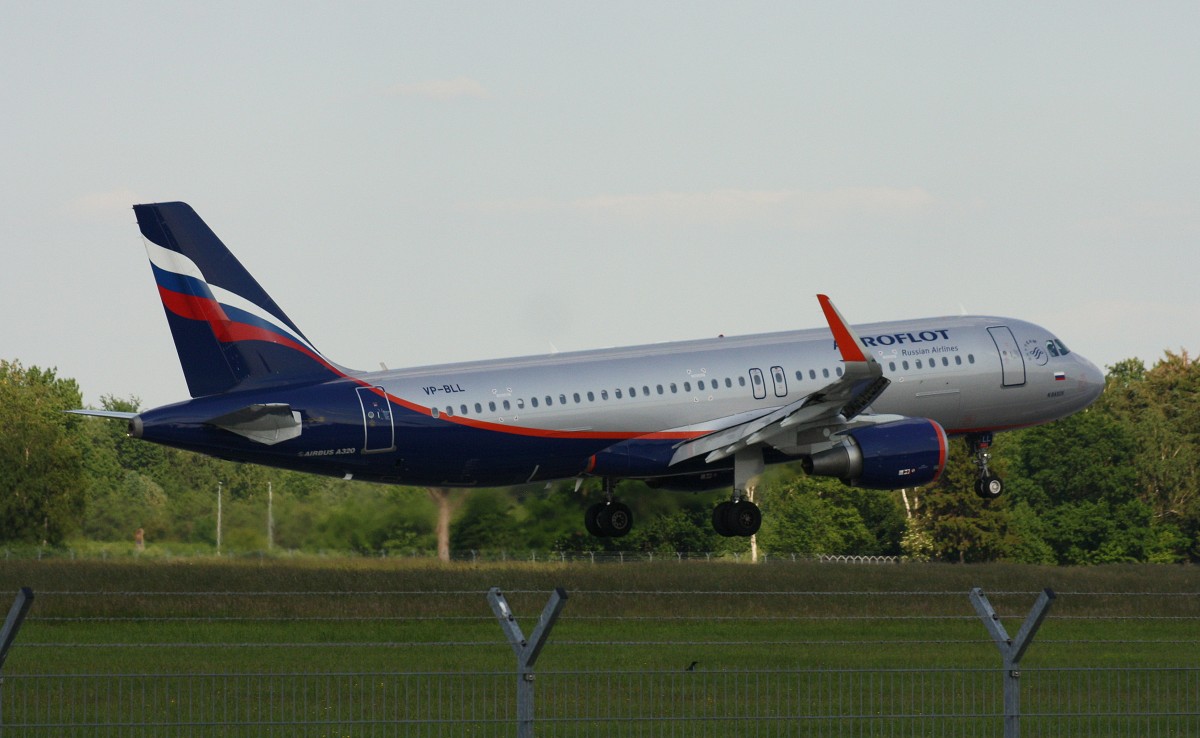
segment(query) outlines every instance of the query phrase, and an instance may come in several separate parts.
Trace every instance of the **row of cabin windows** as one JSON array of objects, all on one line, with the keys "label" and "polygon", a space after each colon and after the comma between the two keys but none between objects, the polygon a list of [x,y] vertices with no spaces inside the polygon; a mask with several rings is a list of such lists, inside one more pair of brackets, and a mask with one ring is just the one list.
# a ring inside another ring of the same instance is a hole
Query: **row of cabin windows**
[{"label": "row of cabin windows", "polygon": [[[634,386],[627,387],[628,397],[635,398],[640,395],[648,397],[653,394],[664,395],[669,392],[676,395],[680,390],[680,385],[673,382],[666,385],[656,384],[652,393],[650,385]],[[723,379],[697,380],[695,384],[696,391],[714,391],[720,389],[722,382],[725,388],[733,388],[735,380],[728,377]],[[496,412],[500,409],[511,411],[515,402],[505,399],[500,401],[489,401],[486,405],[489,412]],[[547,395],[543,398],[533,397],[529,399],[529,407],[538,408],[544,403],[545,407],[552,407],[555,403],[555,396]],[[596,402],[597,393],[589,391],[582,395],[576,391],[570,396],[575,404],[582,404],[584,396],[588,402]],[[622,399],[626,396],[621,388],[617,388],[612,391],[611,398]],[[560,393],[557,398],[558,405],[568,405],[568,394]],[[682,390],[686,393],[694,391],[691,380],[682,382]],[[525,410],[526,404],[525,398],[515,399],[516,410]],[[610,400],[610,392],[606,389],[599,391],[599,400],[604,401]],[[481,415],[484,411],[484,404],[477,401],[474,405],[474,412]],[[469,405],[464,404],[459,407],[458,415],[466,415],[470,413]],[[739,387],[746,387],[746,377],[737,377],[736,382]],[[447,415],[455,415],[454,406],[446,406],[445,411]]]},{"label": "row of cabin windows", "polygon": [[[919,359],[915,359],[915,369],[921,369],[925,368],[932,369],[938,367],[938,360],[936,356],[925,360]],[[950,367],[950,361],[948,357],[940,356],[941,366],[946,367]],[[964,363],[961,355],[954,355],[954,364],[959,367]],[[910,362],[904,359],[900,364],[903,371],[910,370]],[[967,364],[975,364],[975,358],[973,354],[967,354]],[[893,372],[897,370],[897,364],[894,360],[889,363],[889,370]]]},{"label": "row of cabin windows", "polygon": [[[732,388],[735,381],[728,377],[722,379],[696,380],[696,391],[718,390],[723,380],[724,388]],[[514,405],[512,401],[505,399],[500,401],[488,401],[487,406],[488,412],[511,411]],[[546,395],[543,400],[533,396],[529,401],[530,408],[538,408],[544,400],[545,407],[552,407],[555,403],[554,395]],[[653,394],[665,395],[668,390],[675,395],[680,389],[677,383],[671,382],[665,387],[661,384],[655,385]],[[576,391],[570,396],[575,404],[581,404],[585,395],[588,402],[596,402],[596,393],[589,391],[582,395]],[[639,391],[636,386],[630,386],[627,393],[630,398],[639,397]],[[652,393],[650,385],[642,385],[640,395],[650,397]],[[522,411],[526,406],[524,397],[515,400],[515,408]],[[481,415],[484,411],[484,404],[476,401],[473,412]],[[560,405],[568,404],[568,394],[560,393],[557,400]],[[470,415],[469,405],[463,404],[459,407],[459,415]],[[599,395],[601,401],[607,401],[611,398],[608,390],[600,390]],[[692,392],[692,381],[684,381],[681,386],[684,392]],[[622,388],[616,388],[611,395],[616,399],[624,399]],[[818,370],[808,369],[808,378],[814,380],[818,378]],[[929,369],[937,367],[937,358],[925,360]],[[831,378],[831,370],[825,367],[820,372],[822,378]],[[739,387],[746,387],[746,378],[739,376],[736,381]],[[455,415],[454,406],[445,406],[446,415]],[[797,380],[804,381],[804,372],[798,369],[795,373]],[[843,375],[843,367],[836,367],[832,373],[839,377]],[[905,360],[900,363],[903,370],[910,370],[910,362]],[[962,356],[956,355],[953,362],[957,365],[963,365]],[[922,360],[915,360],[915,369],[924,369]],[[897,362],[891,361],[888,370],[897,371]],[[950,363],[946,356],[941,358],[942,366],[948,367]],[[975,364],[974,354],[968,354],[968,363]],[[755,375],[755,383],[762,381],[759,376]]]}]

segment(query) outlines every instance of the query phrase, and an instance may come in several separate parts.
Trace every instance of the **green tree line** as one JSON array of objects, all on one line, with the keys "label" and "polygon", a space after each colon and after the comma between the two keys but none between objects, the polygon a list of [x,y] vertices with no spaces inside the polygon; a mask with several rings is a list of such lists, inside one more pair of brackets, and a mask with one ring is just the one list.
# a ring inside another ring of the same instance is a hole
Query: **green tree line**
[{"label": "green tree line", "polygon": [[[720,538],[710,527],[711,509],[728,491],[690,493],[655,490],[635,481],[622,482],[617,494],[635,510],[635,530],[624,539],[594,539],[583,530],[583,511],[602,496],[599,480],[513,488],[461,491],[373,485],[228,462],[127,438],[123,423],[66,414],[82,402],[77,382],[49,370],[0,359],[0,544],[7,546],[72,546],[116,542],[132,546],[136,529],[143,529],[146,545],[212,550],[217,540],[217,494],[222,494],[222,548],[229,551],[290,550],[435,555],[439,512],[449,517],[449,546],[456,551],[747,551],[749,540]],[[932,486],[898,491],[855,490],[832,480],[806,477],[796,466],[771,467],[754,491],[765,518],[755,543],[769,553],[892,555],[957,562],[1006,560],[1050,564],[1199,561],[1200,543],[1200,363],[1183,354],[1168,353],[1150,368],[1133,358],[1109,368],[1106,391],[1090,409],[1055,423],[996,436],[991,467],[1007,480],[1007,493],[997,500],[981,501],[972,491],[974,467],[963,443],[955,441],[946,473]],[[136,411],[138,400],[107,396],[101,402],[106,410]],[[269,489],[273,526],[267,527]]]}]

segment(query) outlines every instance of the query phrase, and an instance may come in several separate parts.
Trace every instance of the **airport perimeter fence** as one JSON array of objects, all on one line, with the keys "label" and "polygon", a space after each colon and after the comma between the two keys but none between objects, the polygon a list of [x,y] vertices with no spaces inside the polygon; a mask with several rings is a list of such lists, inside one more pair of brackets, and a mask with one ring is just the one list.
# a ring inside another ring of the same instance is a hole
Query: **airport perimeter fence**
[{"label": "airport perimeter fence", "polygon": [[717,592],[665,591],[503,592],[43,592],[17,596],[0,640],[0,736],[913,736],[1200,736],[1200,593],[1008,592]]}]

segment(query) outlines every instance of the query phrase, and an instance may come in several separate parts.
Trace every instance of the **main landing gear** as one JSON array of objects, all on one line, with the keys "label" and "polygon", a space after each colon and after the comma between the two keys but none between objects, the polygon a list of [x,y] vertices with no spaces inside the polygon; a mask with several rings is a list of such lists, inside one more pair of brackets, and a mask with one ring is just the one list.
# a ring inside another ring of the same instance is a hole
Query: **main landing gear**
[{"label": "main landing gear", "polygon": [[760,509],[746,497],[745,491],[752,479],[762,473],[764,466],[761,450],[756,447],[750,447],[738,451],[734,457],[734,487],[731,500],[720,503],[713,510],[712,523],[714,530],[723,537],[748,537],[754,535],[760,529],[762,517]]},{"label": "main landing gear", "polygon": [[605,477],[604,482],[604,489],[605,501],[590,506],[585,512],[585,527],[591,535],[599,537],[622,537],[628,534],[632,528],[633,518],[631,510],[627,505],[613,499],[615,483],[612,479]]},{"label": "main landing gear", "polygon": [[994,499],[1000,496],[1004,489],[1004,483],[999,477],[991,473],[988,466],[991,457],[990,448],[993,438],[991,433],[979,433],[965,436],[969,451],[974,457],[974,462],[978,469],[979,476],[974,485],[975,492],[981,498],[987,500]]}]

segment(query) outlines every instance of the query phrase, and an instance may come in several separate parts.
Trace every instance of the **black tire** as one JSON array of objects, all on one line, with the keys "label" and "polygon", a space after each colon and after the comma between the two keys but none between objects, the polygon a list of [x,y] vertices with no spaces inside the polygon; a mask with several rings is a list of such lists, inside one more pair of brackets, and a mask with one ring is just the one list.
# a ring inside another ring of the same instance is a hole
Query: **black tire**
[{"label": "black tire", "polygon": [[985,500],[997,499],[1004,492],[1004,484],[999,477],[992,475],[988,475],[977,480],[975,484],[975,491],[978,496]]},{"label": "black tire", "polygon": [[733,535],[726,523],[726,519],[728,514],[728,508],[732,507],[733,502],[725,501],[715,506],[713,511],[712,520],[712,525],[715,531],[723,537],[730,537]]},{"label": "black tire", "polygon": [[598,522],[598,517],[601,510],[605,507],[605,503],[596,503],[591,506],[585,511],[584,520],[586,529],[589,534],[596,537],[606,537]]},{"label": "black tire", "polygon": [[602,506],[597,515],[597,524],[604,536],[619,538],[628,534],[632,528],[633,519],[631,509],[626,505],[619,502],[614,502]]},{"label": "black tire", "polygon": [[748,537],[757,533],[761,526],[761,511],[754,503],[744,500],[731,504],[725,516],[726,527],[731,531],[731,535],[742,537]]}]

